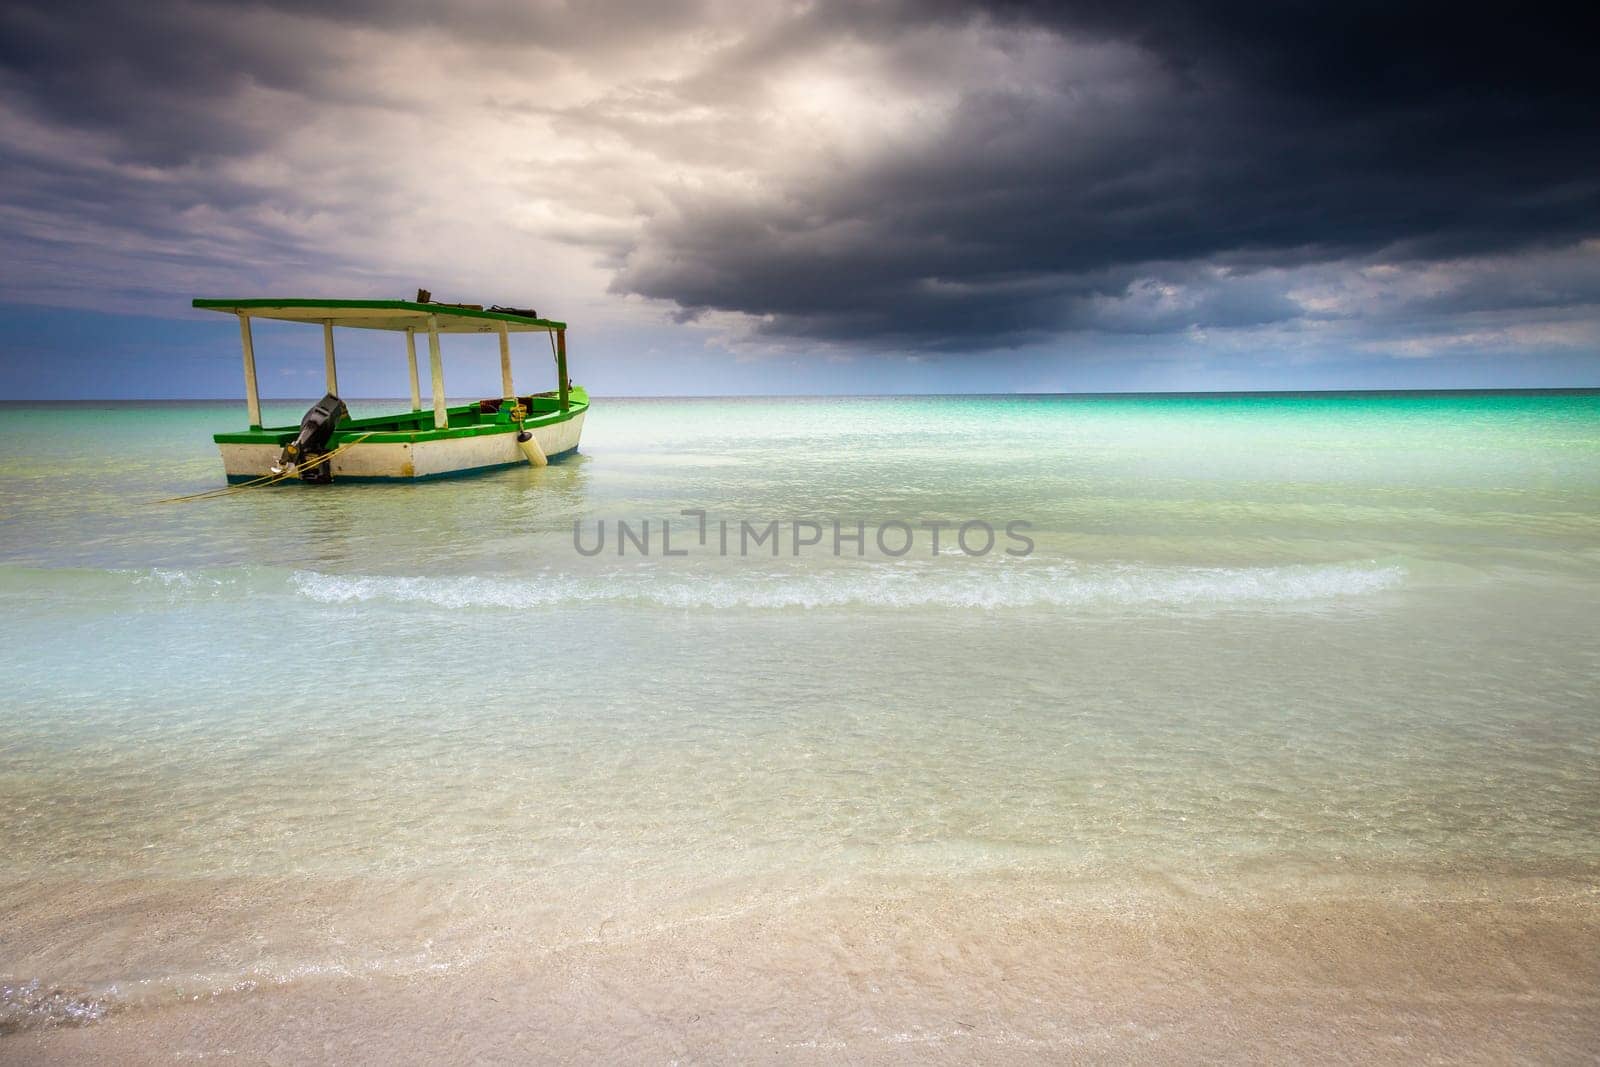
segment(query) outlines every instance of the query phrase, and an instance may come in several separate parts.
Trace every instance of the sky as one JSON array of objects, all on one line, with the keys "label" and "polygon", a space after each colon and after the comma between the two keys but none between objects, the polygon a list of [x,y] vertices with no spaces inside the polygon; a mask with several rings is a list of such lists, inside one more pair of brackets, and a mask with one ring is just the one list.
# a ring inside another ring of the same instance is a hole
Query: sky
[{"label": "sky", "polygon": [[[0,20],[0,399],[241,396],[237,322],[188,308],[192,297],[435,298],[528,307],[568,322],[573,377],[599,395],[995,392],[1600,386],[1600,67],[1590,54],[1598,16],[1572,7],[1364,3],[1026,3],[637,0],[627,3],[265,0],[252,4],[7,0]],[[305,398],[321,393],[321,336],[314,328],[258,326],[256,342],[264,395]],[[402,396],[407,383],[398,337],[342,330],[339,378],[349,396]],[[498,393],[493,339],[446,338],[446,379],[452,396]],[[541,338],[515,339],[518,384],[547,388],[554,376]]]}]

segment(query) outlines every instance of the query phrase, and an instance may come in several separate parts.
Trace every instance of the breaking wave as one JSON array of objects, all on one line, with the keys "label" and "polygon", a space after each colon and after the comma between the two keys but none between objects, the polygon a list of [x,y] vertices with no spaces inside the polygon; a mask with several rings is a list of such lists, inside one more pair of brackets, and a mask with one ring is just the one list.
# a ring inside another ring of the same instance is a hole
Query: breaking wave
[{"label": "breaking wave", "polygon": [[628,601],[673,608],[746,608],[761,609],[851,607],[880,608],[940,607],[979,609],[1033,608],[1241,607],[1312,602],[1367,595],[1399,586],[1406,574],[1400,565],[1336,565],[1236,568],[1159,568],[1146,566],[1053,564],[1029,567],[952,566],[920,569],[891,565],[818,572],[707,577],[690,572],[638,571],[586,576],[552,574],[537,578],[346,576],[307,571],[295,572],[290,579],[300,595],[321,603],[378,601],[446,608],[489,607],[515,608]]},{"label": "breaking wave", "polygon": [[201,602],[283,597],[323,604],[387,604],[450,609],[479,607],[526,608],[629,603],[682,610],[858,608],[862,610],[920,608],[987,610],[1046,608],[1089,610],[1187,609],[1192,610],[1262,609],[1274,606],[1305,607],[1363,597],[1396,588],[1413,576],[1403,563],[1382,561],[1248,567],[1209,567],[1037,561],[973,562],[958,558],[811,568],[749,567],[709,575],[701,568],[663,565],[576,573],[548,570],[529,575],[349,575],[279,568],[153,569],[107,571],[0,568],[0,601],[31,601],[52,609],[73,603],[106,611],[132,600],[144,606],[161,602],[176,608]]}]

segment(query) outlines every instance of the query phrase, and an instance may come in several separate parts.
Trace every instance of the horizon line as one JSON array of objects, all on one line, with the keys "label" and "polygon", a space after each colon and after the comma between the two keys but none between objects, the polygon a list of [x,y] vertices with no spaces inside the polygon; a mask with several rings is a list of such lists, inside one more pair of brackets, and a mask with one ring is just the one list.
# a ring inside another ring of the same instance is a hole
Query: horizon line
[{"label": "horizon line", "polygon": [[[1529,394],[1600,393],[1600,384],[1566,386],[1274,389],[1036,391],[973,392],[861,393],[633,394],[604,394],[601,399],[618,400],[788,400],[811,399],[923,399],[948,397],[991,398],[1029,397],[1033,398],[1138,396],[1157,397],[1334,395],[1473,394],[1525,393]],[[190,397],[64,397],[0,398],[3,405],[94,403],[244,403],[242,396]],[[409,396],[346,396],[340,398],[352,402],[409,402]],[[296,403],[321,399],[313,394],[297,397],[261,397],[263,403]],[[470,402],[487,398],[467,395],[447,398],[448,402]]]}]

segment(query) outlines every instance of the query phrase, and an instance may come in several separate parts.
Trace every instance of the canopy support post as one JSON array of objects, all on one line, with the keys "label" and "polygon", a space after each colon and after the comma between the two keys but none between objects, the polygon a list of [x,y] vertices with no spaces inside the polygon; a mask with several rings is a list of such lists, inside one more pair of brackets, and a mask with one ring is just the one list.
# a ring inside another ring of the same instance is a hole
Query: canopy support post
[{"label": "canopy support post", "polygon": [[559,402],[561,412],[569,411],[569,393],[570,387],[568,378],[566,352],[565,328],[556,329]]},{"label": "canopy support post", "polygon": [[415,340],[415,327],[407,327],[405,331],[406,347],[409,371],[412,411],[417,412],[421,411],[419,379]]},{"label": "canopy support post", "polygon": [[337,396],[338,392],[332,319],[323,321],[326,378],[327,384],[327,392]]},{"label": "canopy support post", "polygon": [[438,329],[438,320],[436,315],[428,315],[429,351],[435,429],[446,429],[448,425],[448,415],[446,404],[442,363]]},{"label": "canopy support post", "polygon": [[239,313],[242,346],[247,408],[250,429],[257,430],[262,429],[262,420],[250,320],[247,314]]},{"label": "canopy support post", "polygon": [[505,400],[514,402],[515,394],[513,383],[509,342],[509,335],[507,325],[502,321],[498,326],[498,334],[500,358],[502,381],[502,395]]}]

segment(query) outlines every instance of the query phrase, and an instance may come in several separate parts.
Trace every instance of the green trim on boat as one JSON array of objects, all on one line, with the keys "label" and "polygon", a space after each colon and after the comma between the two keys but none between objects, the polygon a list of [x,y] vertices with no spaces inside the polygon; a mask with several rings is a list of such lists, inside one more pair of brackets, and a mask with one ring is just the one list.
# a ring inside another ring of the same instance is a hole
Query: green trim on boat
[{"label": "green trim on boat", "polygon": [[[568,411],[560,410],[558,397],[546,393],[520,398],[529,408],[528,416],[519,423],[511,420],[509,409],[484,413],[476,403],[447,408],[450,426],[442,430],[433,426],[433,409],[350,419],[340,422],[329,443],[330,449],[367,433],[366,444],[413,443],[494,435],[565,422],[586,412],[589,402],[587,391],[575,385],[570,389]],[[298,423],[293,425],[217,433],[212,438],[217,444],[260,444],[280,447],[295,439],[301,429]]]},{"label": "green trim on boat", "polygon": [[[342,310],[354,312],[391,311],[439,317],[442,332],[464,332],[460,329],[446,329],[445,323],[455,320],[486,320],[517,325],[525,329],[566,330],[565,322],[501,312],[403,300],[337,300],[294,298],[211,299],[197,298],[192,301],[193,308],[226,312],[260,312],[256,317],[295,321],[318,322],[330,319],[335,326],[376,329],[403,329],[403,326],[373,324],[370,316],[357,315],[342,317],[337,313]],[[272,315],[267,312],[274,311],[334,312],[330,315]]]}]

